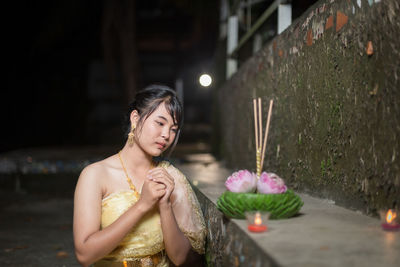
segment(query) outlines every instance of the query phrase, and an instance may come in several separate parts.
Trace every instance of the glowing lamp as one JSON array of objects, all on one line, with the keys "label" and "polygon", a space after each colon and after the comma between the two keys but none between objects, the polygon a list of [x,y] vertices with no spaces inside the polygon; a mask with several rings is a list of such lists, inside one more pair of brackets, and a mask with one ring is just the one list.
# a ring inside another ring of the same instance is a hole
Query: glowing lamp
[{"label": "glowing lamp", "polygon": [[199,82],[201,86],[206,87],[210,86],[212,82],[212,79],[210,75],[208,74],[202,74],[199,78]]},{"label": "glowing lamp", "polygon": [[269,212],[255,211],[251,212],[245,212],[248,225],[248,230],[251,232],[259,233],[267,231],[268,228],[266,224],[268,220],[269,216]]},{"label": "glowing lamp", "polygon": [[396,231],[400,230],[400,219],[398,210],[390,209],[389,210],[380,212],[381,222],[382,229],[388,231]]}]

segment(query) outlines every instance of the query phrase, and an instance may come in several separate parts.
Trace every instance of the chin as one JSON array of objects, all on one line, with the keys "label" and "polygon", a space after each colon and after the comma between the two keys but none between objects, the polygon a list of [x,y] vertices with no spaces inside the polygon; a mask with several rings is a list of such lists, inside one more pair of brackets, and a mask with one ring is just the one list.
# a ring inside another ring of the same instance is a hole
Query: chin
[{"label": "chin", "polygon": [[159,149],[152,151],[151,150],[149,154],[154,157],[157,157],[161,155],[164,151],[158,150]]}]

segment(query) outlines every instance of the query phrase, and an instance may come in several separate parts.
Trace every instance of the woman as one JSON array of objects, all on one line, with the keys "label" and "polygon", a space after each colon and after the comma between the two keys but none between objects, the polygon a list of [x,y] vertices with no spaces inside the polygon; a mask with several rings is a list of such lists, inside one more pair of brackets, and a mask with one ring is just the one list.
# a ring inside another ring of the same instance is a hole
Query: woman
[{"label": "woman", "polygon": [[153,85],[139,92],[130,106],[127,118],[129,130],[128,140],[120,152],[110,157],[87,166],[81,173],[75,190],[74,209],[74,240],[77,259],[85,267],[93,263],[97,266],[169,266],[169,261],[176,265],[182,265],[193,250],[200,254],[204,253],[205,225],[198,202],[187,180],[181,172],[165,161],[156,162],[154,158],[159,156],[169,148],[175,146],[180,131],[182,120],[182,108],[173,90],[165,86]]}]

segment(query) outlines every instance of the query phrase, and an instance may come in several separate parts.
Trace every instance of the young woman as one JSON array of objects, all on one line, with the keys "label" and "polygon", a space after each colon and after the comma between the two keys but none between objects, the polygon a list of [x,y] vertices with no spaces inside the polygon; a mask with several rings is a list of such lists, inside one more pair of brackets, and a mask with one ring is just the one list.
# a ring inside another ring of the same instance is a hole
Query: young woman
[{"label": "young woman", "polygon": [[177,169],[165,161],[158,162],[154,159],[168,149],[175,146],[182,123],[182,108],[173,90],[165,86],[153,85],[139,92],[130,106],[127,118],[129,132],[127,142],[120,152],[110,157],[87,166],[81,173],[75,190],[74,209],[74,240],[77,259],[85,267],[93,263],[97,266],[169,266],[170,261],[177,266],[183,264],[191,252],[204,253],[205,225],[198,202],[185,176]]}]

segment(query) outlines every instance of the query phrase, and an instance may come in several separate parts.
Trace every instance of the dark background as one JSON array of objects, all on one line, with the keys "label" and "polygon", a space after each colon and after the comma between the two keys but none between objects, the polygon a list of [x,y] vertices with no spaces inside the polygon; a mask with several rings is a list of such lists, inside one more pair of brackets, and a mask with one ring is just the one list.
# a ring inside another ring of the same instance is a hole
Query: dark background
[{"label": "dark background", "polygon": [[[218,143],[218,119],[218,108],[212,101],[218,87],[225,81],[226,39],[219,37],[221,1],[209,0],[196,1],[170,0],[133,1],[129,0],[88,0],[26,1],[3,3],[3,65],[6,81],[1,90],[1,125],[0,152],[29,147],[100,145],[121,145],[124,140],[122,120],[126,107],[136,91],[152,83],[161,83],[175,88],[177,80],[182,80],[185,115],[185,121],[180,143],[214,143]],[[276,36],[276,11],[259,30],[265,43]],[[315,0],[292,1],[292,17],[295,21]],[[252,6],[252,24],[271,4],[273,0],[264,0]],[[213,85],[207,88],[201,87],[198,82],[199,74],[209,72],[214,80]],[[239,66],[252,55],[250,42],[243,47],[238,55]],[[239,21],[239,33],[242,37],[246,31],[245,18]],[[234,10],[246,1],[228,1],[230,8]]]},{"label": "dark background", "polygon": [[[206,135],[199,135],[193,138],[207,139],[209,133],[210,111],[207,107],[210,101],[211,89],[200,88],[197,81],[199,73],[212,71],[218,27],[218,1],[209,0],[203,1],[127,1],[63,0],[61,1],[22,1],[9,4],[5,7],[4,38],[5,49],[3,60],[6,71],[6,87],[2,89],[1,103],[2,125],[0,144],[0,152],[20,148],[38,146],[57,146],[113,144],[123,141],[121,120],[126,106],[136,91],[152,83],[161,83],[174,87],[177,79],[182,78],[184,89],[185,120],[187,129],[205,129]],[[189,133],[186,137],[187,141],[192,141]],[[181,138],[185,142],[185,134]]]}]

